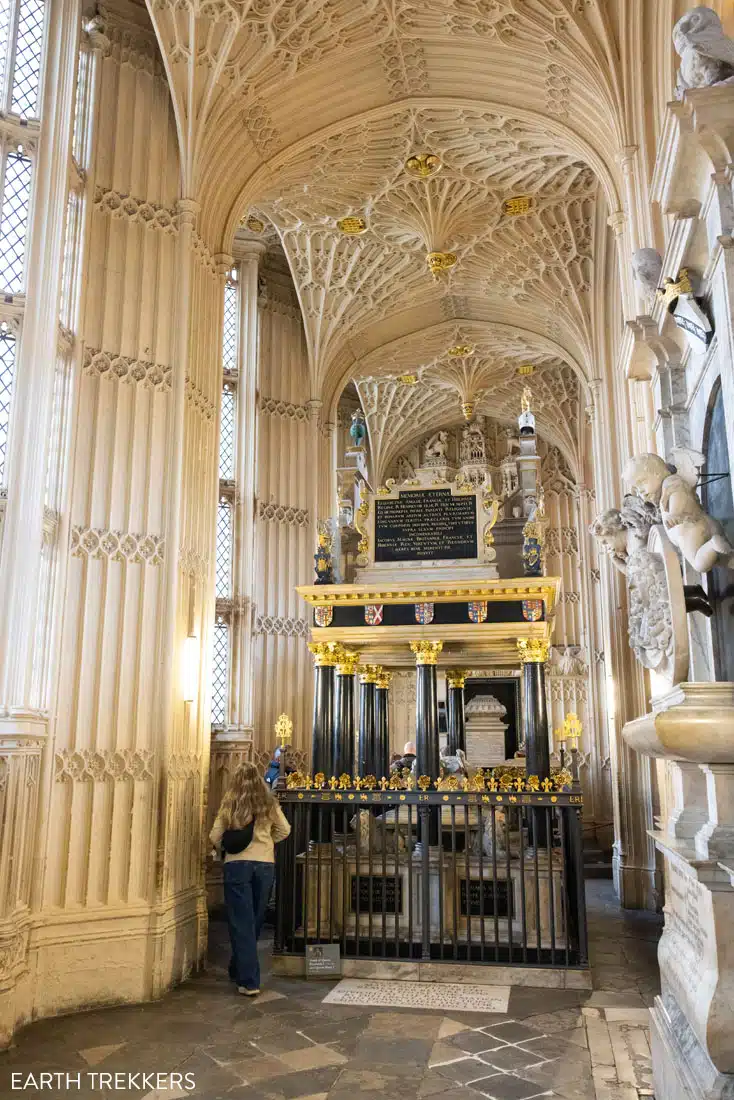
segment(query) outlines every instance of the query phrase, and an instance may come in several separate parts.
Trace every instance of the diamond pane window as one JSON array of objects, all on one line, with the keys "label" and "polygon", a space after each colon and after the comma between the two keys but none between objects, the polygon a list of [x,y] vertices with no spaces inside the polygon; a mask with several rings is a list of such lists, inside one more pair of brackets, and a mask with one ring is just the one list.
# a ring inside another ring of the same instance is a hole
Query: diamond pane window
[{"label": "diamond pane window", "polygon": [[232,282],[225,283],[224,302],[223,339],[222,365],[225,371],[233,371],[237,369],[238,334],[238,286]]},{"label": "diamond pane window", "polygon": [[11,111],[27,118],[37,118],[39,114],[39,91],[45,8],[44,0],[20,0],[11,103]]},{"label": "diamond pane window", "polygon": [[216,554],[216,565],[215,588],[217,598],[228,599],[231,594],[232,552],[232,503],[227,499],[220,499],[217,515]]},{"label": "diamond pane window", "polygon": [[0,93],[2,93],[2,103],[5,104],[5,82],[8,63],[10,18],[11,12],[11,7],[10,0],[0,0]]},{"label": "diamond pane window", "polygon": [[225,386],[222,393],[219,468],[219,477],[223,480],[234,480],[235,427],[235,410],[236,406],[234,390],[232,386]]},{"label": "diamond pane window", "polygon": [[16,341],[14,336],[3,322],[0,326],[0,483],[2,483],[5,465],[9,427],[12,392],[15,372],[15,361]]},{"label": "diamond pane window", "polygon": [[14,295],[24,290],[24,266],[31,183],[31,161],[21,153],[11,152],[6,155],[2,199],[0,210],[0,288]]},{"label": "diamond pane window", "polygon": [[219,726],[225,725],[227,720],[229,657],[230,640],[229,635],[229,626],[227,622],[218,621],[214,623],[213,644],[212,685],[211,718],[212,725]]}]

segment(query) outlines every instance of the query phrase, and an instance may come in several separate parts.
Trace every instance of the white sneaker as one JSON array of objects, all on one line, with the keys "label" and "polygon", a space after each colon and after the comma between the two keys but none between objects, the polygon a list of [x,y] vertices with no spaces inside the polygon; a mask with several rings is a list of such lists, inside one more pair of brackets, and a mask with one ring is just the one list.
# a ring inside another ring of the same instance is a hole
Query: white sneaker
[{"label": "white sneaker", "polygon": [[242,995],[249,996],[255,996],[259,994],[260,990],[259,988],[253,989],[249,989],[242,986],[238,986],[238,993]]}]

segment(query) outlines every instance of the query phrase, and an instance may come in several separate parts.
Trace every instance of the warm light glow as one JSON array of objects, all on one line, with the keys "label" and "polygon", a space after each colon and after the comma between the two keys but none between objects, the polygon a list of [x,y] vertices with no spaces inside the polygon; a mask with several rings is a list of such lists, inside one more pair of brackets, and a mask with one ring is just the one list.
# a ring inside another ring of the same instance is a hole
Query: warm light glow
[{"label": "warm light glow", "polygon": [[199,669],[199,661],[200,653],[198,639],[195,635],[189,635],[185,640],[183,648],[181,671],[181,685],[184,702],[194,702],[198,691]]}]

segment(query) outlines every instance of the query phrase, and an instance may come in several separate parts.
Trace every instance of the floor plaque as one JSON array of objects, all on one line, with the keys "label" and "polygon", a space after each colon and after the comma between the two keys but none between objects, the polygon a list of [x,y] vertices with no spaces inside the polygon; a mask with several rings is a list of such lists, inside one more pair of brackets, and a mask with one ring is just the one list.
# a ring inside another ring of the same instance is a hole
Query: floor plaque
[{"label": "floor plaque", "polygon": [[324,1003],[349,1004],[365,1006],[431,1009],[459,1012],[463,1011],[474,1012],[507,1013],[510,987],[403,981],[377,981],[353,979],[344,979],[324,999]]}]

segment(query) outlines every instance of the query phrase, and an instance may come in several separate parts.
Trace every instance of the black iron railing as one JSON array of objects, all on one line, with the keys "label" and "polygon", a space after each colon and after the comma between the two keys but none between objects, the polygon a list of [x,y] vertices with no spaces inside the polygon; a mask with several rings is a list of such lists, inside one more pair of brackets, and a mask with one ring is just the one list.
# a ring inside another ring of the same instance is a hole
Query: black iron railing
[{"label": "black iron railing", "polygon": [[290,838],[277,847],[277,881],[276,954],[304,955],[307,944],[340,944],[342,958],[449,961],[552,967],[587,966],[587,941],[582,857],[581,796],[577,792],[537,793],[442,791],[288,790],[277,793],[292,827]]}]

